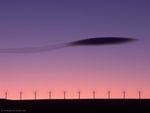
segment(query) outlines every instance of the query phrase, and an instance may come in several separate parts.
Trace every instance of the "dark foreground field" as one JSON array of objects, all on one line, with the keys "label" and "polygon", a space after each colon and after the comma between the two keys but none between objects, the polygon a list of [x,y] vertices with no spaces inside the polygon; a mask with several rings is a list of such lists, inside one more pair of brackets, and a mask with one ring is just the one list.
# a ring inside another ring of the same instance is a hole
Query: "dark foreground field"
[{"label": "dark foreground field", "polygon": [[150,113],[150,100],[148,99],[78,99],[73,99],[75,100],[67,99],[65,100],[61,99],[43,100],[5,100],[1,99],[0,102],[0,113],[90,113],[124,113],[122,112],[129,113],[134,113],[138,112],[145,113]]}]

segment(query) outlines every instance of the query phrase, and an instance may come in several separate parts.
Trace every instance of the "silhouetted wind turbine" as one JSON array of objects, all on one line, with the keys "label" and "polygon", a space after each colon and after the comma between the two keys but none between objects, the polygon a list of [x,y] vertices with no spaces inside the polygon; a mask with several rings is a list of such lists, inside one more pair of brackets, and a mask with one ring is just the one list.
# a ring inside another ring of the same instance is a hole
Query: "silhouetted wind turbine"
[{"label": "silhouetted wind turbine", "polygon": [[124,89],[123,94],[123,99],[127,98],[126,97],[126,91]]},{"label": "silhouetted wind turbine", "polygon": [[95,89],[93,92],[93,99],[95,99],[96,95]]},{"label": "silhouetted wind turbine", "polygon": [[141,99],[141,97],[142,91],[140,89],[138,92],[139,99]]},{"label": "silhouetted wind turbine", "polygon": [[8,92],[6,90],[5,94],[5,98],[6,100],[8,96]]},{"label": "silhouetted wind turbine", "polygon": [[79,89],[78,94],[78,99],[82,98],[81,97],[81,91]]},{"label": "silhouetted wind turbine", "polygon": [[22,100],[22,96],[23,92],[21,91],[20,90],[19,95],[20,100]]},{"label": "silhouetted wind turbine", "polygon": [[52,93],[50,89],[49,94],[49,99],[53,98],[52,97]]},{"label": "silhouetted wind turbine", "polygon": [[64,91],[64,99],[66,99],[66,91]]},{"label": "silhouetted wind turbine", "polygon": [[108,99],[110,99],[111,95],[111,91],[109,89],[108,91]]},{"label": "silhouetted wind turbine", "polygon": [[34,98],[36,101],[37,97],[37,91],[34,91]]},{"label": "silhouetted wind turbine", "polygon": [[83,39],[79,40],[66,43],[59,44],[55,45],[49,45],[38,47],[34,47],[18,48],[0,48],[0,53],[33,53],[44,52],[53,50],[62,48],[66,47],[81,46],[95,46],[110,45],[120,44],[130,42],[137,40],[132,38],[118,37],[95,37],[97,38],[93,38]]}]

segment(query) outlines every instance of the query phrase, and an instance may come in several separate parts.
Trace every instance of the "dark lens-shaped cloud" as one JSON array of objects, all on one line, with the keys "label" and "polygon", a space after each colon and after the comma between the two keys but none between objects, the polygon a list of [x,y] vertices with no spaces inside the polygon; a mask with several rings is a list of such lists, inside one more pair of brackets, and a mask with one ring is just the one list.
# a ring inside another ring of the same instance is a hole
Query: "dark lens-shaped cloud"
[{"label": "dark lens-shaped cloud", "polygon": [[49,45],[41,47],[37,47],[23,48],[2,48],[0,49],[0,53],[33,53],[44,52],[53,50],[62,48],[72,46],[95,46],[93,45],[98,46],[102,45],[117,44],[124,43],[134,41],[135,39],[128,38],[114,37],[96,37],[98,38],[93,38],[85,39],[74,41],[68,43],[53,45]]},{"label": "dark lens-shaped cloud", "polygon": [[97,45],[97,46],[100,45],[104,45],[117,44],[129,42],[136,40],[134,39],[128,38],[114,37],[104,37],[100,38],[99,37],[95,38],[92,38],[80,40],[72,42],[71,41],[70,45],[78,46],[76,45],[80,46],[84,46]]}]

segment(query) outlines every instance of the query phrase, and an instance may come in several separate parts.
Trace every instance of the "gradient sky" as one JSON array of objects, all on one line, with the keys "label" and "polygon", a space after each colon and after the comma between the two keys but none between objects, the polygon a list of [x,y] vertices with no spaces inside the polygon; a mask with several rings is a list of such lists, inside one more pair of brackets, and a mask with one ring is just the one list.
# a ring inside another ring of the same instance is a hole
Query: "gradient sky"
[{"label": "gradient sky", "polygon": [[96,90],[97,94],[96,97],[107,97],[107,91],[111,89],[113,98],[122,97],[122,91],[126,89],[128,98],[136,98],[138,89],[143,91],[142,95],[145,99],[150,97],[150,42],[150,0],[0,0],[0,48],[17,47],[27,47],[51,45],[82,39],[94,37],[114,36],[129,37],[139,39],[139,41],[120,45],[101,46],[93,47],[71,47],[43,53],[23,54],[4,54],[0,53],[0,97],[4,97],[4,92],[8,90],[8,98],[17,99],[19,94],[19,91],[22,90],[24,94],[24,98],[33,98],[33,93],[36,89],[38,93],[38,98],[47,98],[49,89],[53,91],[53,98],[62,98],[63,90],[66,90],[68,98],[77,98],[77,90],[81,90],[81,96],[85,98],[90,97],[92,90]]}]

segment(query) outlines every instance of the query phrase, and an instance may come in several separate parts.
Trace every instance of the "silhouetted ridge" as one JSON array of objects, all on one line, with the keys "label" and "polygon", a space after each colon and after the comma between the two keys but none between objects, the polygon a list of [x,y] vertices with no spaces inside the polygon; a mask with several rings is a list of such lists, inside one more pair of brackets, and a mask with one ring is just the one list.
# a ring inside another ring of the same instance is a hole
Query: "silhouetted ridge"
[{"label": "silhouetted ridge", "polygon": [[16,113],[16,111],[28,113],[102,113],[134,113],[138,112],[145,113],[149,113],[150,111],[150,99],[52,99],[50,100],[0,100],[0,112],[8,112],[8,110],[11,110],[12,113]]}]

